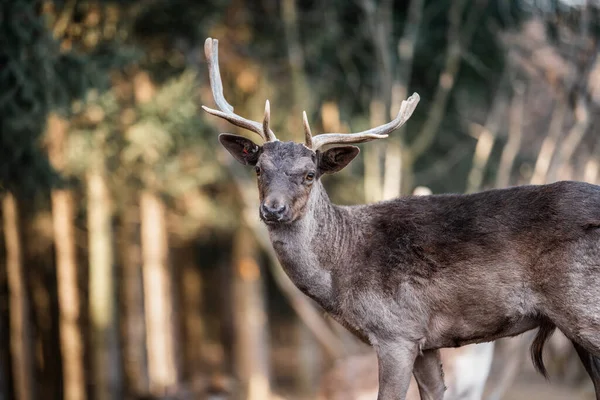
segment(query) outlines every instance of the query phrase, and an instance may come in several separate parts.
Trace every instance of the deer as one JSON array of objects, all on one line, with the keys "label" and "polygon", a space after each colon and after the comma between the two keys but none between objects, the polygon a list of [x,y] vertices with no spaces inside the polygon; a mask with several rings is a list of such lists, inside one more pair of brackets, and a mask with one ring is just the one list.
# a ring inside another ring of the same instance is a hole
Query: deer
[{"label": "deer", "polygon": [[594,385],[596,398],[600,400],[600,186],[582,182],[564,181],[543,185],[524,185],[465,194],[437,194],[426,196],[409,196],[363,205],[338,205],[331,203],[321,178],[342,170],[360,153],[356,144],[383,139],[408,121],[421,99],[416,92],[404,100],[396,117],[388,123],[358,133],[324,133],[313,136],[305,111],[303,115],[304,143],[279,141],[270,127],[270,103],[266,101],[262,123],[239,116],[224,97],[218,62],[218,39],[207,38],[204,47],[213,99],[218,109],[202,106],[206,112],[256,134],[263,140],[262,145],[240,135],[221,133],[218,137],[220,144],[241,164],[255,168],[260,203],[258,213],[268,230],[271,243],[285,272],[297,287],[343,326],[375,350],[378,362],[378,400],[405,400],[412,374],[416,380],[420,397],[425,400],[443,399],[445,389],[439,349],[492,341],[538,329],[530,350],[536,370],[546,376],[542,355],[544,343],[557,328],[571,341]]}]

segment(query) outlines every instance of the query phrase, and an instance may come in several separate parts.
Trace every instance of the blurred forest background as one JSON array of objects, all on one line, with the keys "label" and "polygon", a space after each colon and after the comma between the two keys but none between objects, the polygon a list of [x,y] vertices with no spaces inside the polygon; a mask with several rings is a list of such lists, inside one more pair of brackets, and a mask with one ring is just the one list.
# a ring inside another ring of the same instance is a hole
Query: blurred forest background
[{"label": "blurred forest background", "polygon": [[[0,195],[1,199],[0,264],[0,399],[130,399],[315,398],[324,372],[338,359],[367,351],[295,289],[278,265],[259,219],[254,178],[218,146],[217,133],[235,129],[201,112],[200,104],[213,105],[203,50],[205,37],[218,38],[225,95],[239,114],[261,121],[265,98],[272,102],[272,127],[281,140],[302,140],[301,112],[306,109],[314,132],[357,131],[387,122],[410,92],[417,91],[422,100],[407,125],[384,141],[361,145],[363,153],[348,169],[324,180],[333,201],[344,204],[370,202],[408,194],[423,186],[434,192],[471,192],[494,187],[572,179],[600,183],[600,3],[593,0],[328,0],[121,0],[0,0]],[[570,348],[550,347],[546,358],[554,384],[572,388],[589,381]],[[524,349],[521,355],[525,378],[531,368]]]}]

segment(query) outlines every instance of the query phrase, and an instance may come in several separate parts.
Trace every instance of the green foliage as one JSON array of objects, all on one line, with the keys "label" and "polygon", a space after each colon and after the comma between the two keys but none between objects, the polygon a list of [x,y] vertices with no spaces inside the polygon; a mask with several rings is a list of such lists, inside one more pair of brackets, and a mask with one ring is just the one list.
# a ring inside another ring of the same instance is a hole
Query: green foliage
[{"label": "green foliage", "polygon": [[61,57],[57,46],[48,33],[43,20],[38,14],[36,2],[21,0],[12,2],[2,2],[0,14],[0,86],[0,188],[12,190],[18,187],[28,190],[32,190],[39,185],[51,182],[56,178],[41,150],[38,141],[43,129],[47,113],[54,105],[64,103],[64,93],[61,86],[57,84],[57,65]]},{"label": "green foliage", "polygon": [[44,132],[47,116],[52,111],[68,113],[73,100],[84,98],[90,88],[102,89],[108,87],[108,71],[129,61],[133,54],[125,48],[107,45],[98,47],[86,54],[62,51],[47,24],[47,20],[41,9],[41,2],[34,0],[2,1],[0,8],[0,189],[30,192],[46,189],[59,182],[58,176],[50,166],[46,155],[42,150],[40,141]]},{"label": "green foliage", "polygon": [[[127,143],[121,158],[122,164],[132,166],[131,171],[141,171],[140,178],[146,186],[168,193],[174,196],[192,187],[210,183],[219,177],[219,168],[211,154],[215,154],[204,146],[199,131],[207,128],[202,122],[196,97],[198,91],[196,72],[186,71],[179,76],[168,81],[161,87],[152,101],[138,107],[138,120],[125,132]],[[189,156],[186,163],[186,152],[193,152]]]},{"label": "green foliage", "polygon": [[223,176],[214,156],[214,148],[205,145],[206,131],[210,130],[202,121],[196,96],[199,87],[195,71],[189,70],[161,85],[152,100],[148,103],[134,105],[126,111],[128,115],[134,115],[134,121],[128,126],[124,128],[120,122],[123,117],[123,108],[117,99],[114,90],[108,92],[93,101],[89,101],[86,108],[79,114],[82,120],[94,119],[96,114],[99,122],[85,125],[73,130],[70,135],[68,148],[69,160],[69,170],[75,174],[81,174],[93,166],[93,159],[89,156],[98,150],[108,162],[108,167],[114,183],[117,187],[135,182],[144,187],[174,196],[192,188],[213,183]]}]

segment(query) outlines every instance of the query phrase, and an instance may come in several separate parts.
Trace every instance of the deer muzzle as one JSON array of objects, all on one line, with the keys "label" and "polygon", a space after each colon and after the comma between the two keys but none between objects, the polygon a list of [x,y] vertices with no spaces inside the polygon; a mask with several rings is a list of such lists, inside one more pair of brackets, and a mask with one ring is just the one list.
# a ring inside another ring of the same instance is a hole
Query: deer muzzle
[{"label": "deer muzzle", "polygon": [[291,215],[290,208],[285,202],[280,199],[267,199],[260,205],[260,211],[261,219],[267,223],[283,223],[291,221]]}]

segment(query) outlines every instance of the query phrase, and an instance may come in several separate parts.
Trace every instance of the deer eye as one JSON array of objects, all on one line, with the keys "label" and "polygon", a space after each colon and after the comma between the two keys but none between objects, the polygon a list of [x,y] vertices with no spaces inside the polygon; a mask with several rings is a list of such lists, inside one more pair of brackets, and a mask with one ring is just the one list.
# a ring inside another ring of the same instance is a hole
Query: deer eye
[{"label": "deer eye", "polygon": [[255,171],[257,176],[260,176],[261,172],[261,170],[259,166],[255,166]]},{"label": "deer eye", "polygon": [[306,175],[305,179],[307,182],[311,182],[313,181],[315,177],[315,173],[313,172],[308,172]]}]

